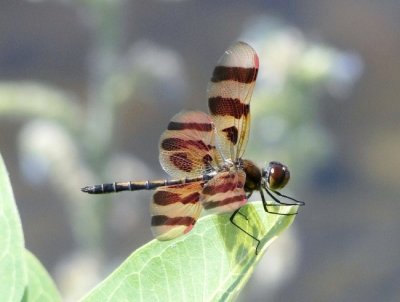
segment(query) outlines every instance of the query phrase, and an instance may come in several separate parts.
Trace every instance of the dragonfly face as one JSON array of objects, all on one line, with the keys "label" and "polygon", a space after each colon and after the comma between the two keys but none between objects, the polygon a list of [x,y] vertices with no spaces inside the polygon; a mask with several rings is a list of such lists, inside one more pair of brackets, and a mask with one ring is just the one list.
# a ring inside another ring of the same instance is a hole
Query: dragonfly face
[{"label": "dragonfly face", "polygon": [[169,240],[185,234],[193,228],[203,208],[218,213],[233,213],[230,219],[232,223],[259,243],[258,239],[245,231],[234,222],[234,218],[253,191],[260,191],[265,211],[270,212],[263,194],[264,189],[279,205],[289,205],[278,200],[271,192],[294,201],[298,205],[305,204],[276,192],[287,184],[290,174],[287,167],[277,162],[272,162],[266,167],[259,169],[252,161],[242,159],[248,140],[250,128],[250,103],[258,72],[259,64],[258,56],[252,47],[243,42],[237,42],[225,51],[215,67],[207,89],[209,114],[198,111],[182,111],[174,116],[161,136],[159,146],[159,158],[162,168],[175,179],[167,180],[118,182],[84,187],[82,191],[93,194],[140,190],[144,189],[149,190],[156,189],[151,202],[152,226],[153,235],[160,240]]},{"label": "dragonfly face", "polygon": [[262,169],[262,177],[268,188],[274,191],[280,190],[281,189],[286,186],[290,178],[290,172],[287,166],[281,163],[276,161],[272,161],[266,166]]}]

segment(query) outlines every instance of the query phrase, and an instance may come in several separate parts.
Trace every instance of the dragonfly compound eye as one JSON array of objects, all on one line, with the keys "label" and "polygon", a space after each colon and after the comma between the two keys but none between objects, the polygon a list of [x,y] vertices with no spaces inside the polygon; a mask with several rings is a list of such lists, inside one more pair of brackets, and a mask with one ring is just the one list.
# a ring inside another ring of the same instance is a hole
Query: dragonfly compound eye
[{"label": "dragonfly compound eye", "polygon": [[286,186],[290,178],[290,172],[287,166],[282,164],[279,162],[274,161],[269,163],[267,167],[263,169],[263,176],[267,183],[269,188],[274,191],[277,190],[281,189]]}]

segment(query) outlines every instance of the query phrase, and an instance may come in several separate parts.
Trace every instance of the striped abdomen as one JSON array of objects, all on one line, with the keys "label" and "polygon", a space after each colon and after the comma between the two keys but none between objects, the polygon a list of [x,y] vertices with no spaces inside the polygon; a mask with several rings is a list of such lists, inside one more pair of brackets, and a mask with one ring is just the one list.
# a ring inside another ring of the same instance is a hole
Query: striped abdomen
[{"label": "striped abdomen", "polygon": [[97,185],[87,186],[81,189],[81,191],[91,194],[98,194],[111,193],[125,191],[151,190],[153,190],[159,187],[176,185],[201,181],[205,181],[209,180],[213,177],[209,175],[203,175],[198,177],[192,178],[187,178],[171,180],[138,181],[118,182],[109,183]]}]

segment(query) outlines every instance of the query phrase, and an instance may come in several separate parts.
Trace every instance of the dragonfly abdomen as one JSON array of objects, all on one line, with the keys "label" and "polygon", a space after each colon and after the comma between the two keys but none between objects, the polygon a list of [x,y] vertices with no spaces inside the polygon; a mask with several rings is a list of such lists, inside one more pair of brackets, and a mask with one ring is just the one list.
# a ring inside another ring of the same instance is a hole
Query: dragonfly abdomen
[{"label": "dragonfly abdomen", "polygon": [[116,182],[97,185],[88,186],[80,189],[82,191],[91,194],[101,194],[118,192],[125,191],[151,190],[153,190],[159,187],[176,185],[194,182],[201,181],[207,181],[213,177],[209,175],[203,175],[198,177],[192,178],[187,178],[171,180],[160,180],[148,181],[150,180],[142,181]]}]

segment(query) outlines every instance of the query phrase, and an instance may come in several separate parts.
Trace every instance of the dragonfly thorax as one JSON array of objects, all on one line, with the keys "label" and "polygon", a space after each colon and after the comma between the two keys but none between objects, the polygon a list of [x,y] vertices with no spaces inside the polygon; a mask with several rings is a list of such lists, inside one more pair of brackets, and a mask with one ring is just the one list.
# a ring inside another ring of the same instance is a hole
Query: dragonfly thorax
[{"label": "dragonfly thorax", "polygon": [[249,160],[242,160],[241,165],[243,169],[246,174],[246,179],[244,189],[247,192],[251,192],[255,190],[260,190],[261,186],[261,184],[262,176],[260,168],[255,165],[256,164]]}]

